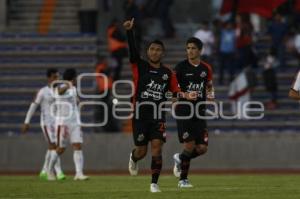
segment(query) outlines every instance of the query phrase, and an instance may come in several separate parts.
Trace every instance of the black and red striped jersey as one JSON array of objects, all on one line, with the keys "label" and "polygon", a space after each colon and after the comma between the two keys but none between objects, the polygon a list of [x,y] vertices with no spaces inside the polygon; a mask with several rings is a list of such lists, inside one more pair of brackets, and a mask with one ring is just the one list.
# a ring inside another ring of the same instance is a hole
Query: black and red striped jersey
[{"label": "black and red striped jersey", "polygon": [[[149,62],[146,61],[141,58],[139,53],[136,48],[133,32],[131,31],[127,31],[129,45],[130,55],[130,60],[132,68],[133,76],[133,80],[135,88],[135,94],[133,98],[134,105],[137,109],[138,106],[139,117],[135,119],[151,120],[156,119],[154,113],[158,113],[159,109],[159,105],[163,102],[167,101],[167,96],[170,96],[168,92],[176,93],[180,91],[175,73],[170,69],[162,64],[157,68],[152,67]],[[136,106],[139,103],[147,103],[151,103],[148,105]],[[150,105],[155,104],[156,108],[156,112],[154,112],[153,105]],[[162,120],[166,119],[165,118],[163,113],[163,115]],[[137,116],[137,114],[134,115]]]},{"label": "black and red striped jersey", "polygon": [[[212,73],[212,69],[210,65],[205,62],[201,61],[199,65],[195,66],[191,64],[188,60],[184,60],[176,65],[175,70],[178,82],[182,91],[185,92],[197,92],[198,96],[196,101],[190,101],[195,105],[199,102],[206,101],[206,91],[207,83],[212,80],[213,76]],[[186,107],[188,106],[180,105],[182,106],[177,106],[177,110],[183,112],[189,112],[189,108]],[[199,108],[203,111],[205,110],[205,106],[200,106]],[[186,99],[180,97],[180,101],[186,101]]]}]

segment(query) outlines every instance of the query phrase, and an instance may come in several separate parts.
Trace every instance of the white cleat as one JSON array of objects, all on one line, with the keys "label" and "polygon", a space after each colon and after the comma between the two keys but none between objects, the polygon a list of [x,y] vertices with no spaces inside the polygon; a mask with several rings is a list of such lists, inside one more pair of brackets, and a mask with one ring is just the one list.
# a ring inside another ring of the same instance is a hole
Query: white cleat
[{"label": "white cleat", "polygon": [[74,178],[75,181],[79,180],[80,181],[88,180],[89,178],[89,177],[82,174],[78,175],[77,173]]},{"label": "white cleat", "polygon": [[191,185],[187,179],[184,180],[180,180],[178,183],[178,187],[181,188],[192,188],[193,187],[192,183]]},{"label": "white cleat", "polygon": [[174,163],[173,173],[175,177],[179,178],[181,173],[181,161],[179,157],[179,153],[177,153],[173,155]]},{"label": "white cleat", "polygon": [[130,153],[129,164],[128,168],[130,175],[135,176],[138,174],[138,170],[139,170],[137,162],[134,162],[132,159],[132,153]]},{"label": "white cleat", "polygon": [[151,182],[150,188],[150,192],[154,193],[158,193],[162,191],[160,190],[158,184],[152,183]]},{"label": "white cleat", "polygon": [[55,181],[56,179],[56,177],[54,173],[52,172],[47,172],[47,180],[50,181]]}]

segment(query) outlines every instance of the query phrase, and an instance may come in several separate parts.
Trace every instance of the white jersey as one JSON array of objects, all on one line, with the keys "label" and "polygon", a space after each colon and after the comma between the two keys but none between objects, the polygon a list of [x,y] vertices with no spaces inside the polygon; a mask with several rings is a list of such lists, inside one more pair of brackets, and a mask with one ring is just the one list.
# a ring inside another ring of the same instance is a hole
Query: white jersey
[{"label": "white jersey", "polygon": [[296,78],[291,88],[294,90],[299,92],[300,90],[300,71],[298,71]]},{"label": "white jersey", "polygon": [[58,96],[56,96],[57,112],[57,119],[58,125],[71,124],[79,124],[80,114],[79,115],[78,103],[78,99],[76,87],[72,86],[63,94]]},{"label": "white jersey", "polygon": [[212,47],[215,41],[214,35],[213,35],[212,31],[208,30],[199,29],[194,35],[194,36],[202,41],[204,46],[203,47],[202,55],[206,55],[208,56],[212,55],[213,51]]},{"label": "white jersey", "polygon": [[54,118],[55,110],[53,110],[53,114],[51,114],[51,107],[52,105],[55,101],[55,97],[53,92],[49,86],[45,86],[39,90],[33,102],[39,105],[40,105],[41,109],[40,120],[41,126],[42,126],[55,123],[55,116]]}]

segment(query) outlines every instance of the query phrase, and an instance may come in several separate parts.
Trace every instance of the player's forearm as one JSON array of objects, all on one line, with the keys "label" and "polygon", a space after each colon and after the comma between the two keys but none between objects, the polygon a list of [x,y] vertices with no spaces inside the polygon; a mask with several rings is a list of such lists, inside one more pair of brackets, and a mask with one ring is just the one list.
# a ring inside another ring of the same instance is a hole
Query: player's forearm
[{"label": "player's forearm", "polygon": [[25,124],[29,124],[34,113],[35,112],[38,105],[39,104],[37,104],[33,102],[34,103],[31,103],[30,107],[26,115],[25,121],[24,122]]},{"label": "player's forearm", "polygon": [[210,101],[214,101],[215,99],[215,93],[213,85],[211,84],[212,85],[208,85],[206,90],[207,100]]},{"label": "player's forearm", "polygon": [[70,87],[69,83],[68,85],[67,83],[64,87],[58,88],[58,93],[59,95],[63,95]]},{"label": "player's forearm", "polygon": [[137,61],[139,58],[139,53],[136,46],[136,42],[134,37],[134,33],[133,30],[127,30],[127,35],[128,39],[129,49],[130,61],[133,62]]},{"label": "player's forearm", "polygon": [[290,89],[289,94],[289,98],[296,100],[300,100],[300,93],[292,89]]}]

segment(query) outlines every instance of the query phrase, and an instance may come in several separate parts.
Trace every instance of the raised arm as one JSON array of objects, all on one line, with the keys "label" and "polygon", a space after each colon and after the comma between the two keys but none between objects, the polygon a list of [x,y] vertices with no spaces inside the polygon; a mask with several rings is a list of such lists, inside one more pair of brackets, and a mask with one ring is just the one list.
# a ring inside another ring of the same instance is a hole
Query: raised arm
[{"label": "raised arm", "polygon": [[134,23],[134,18],[130,19],[132,20],[128,20],[123,23],[123,27],[126,29],[128,40],[129,47],[130,61],[132,63],[137,63],[139,61],[140,57],[139,51],[138,50],[136,46],[136,43],[133,29]]},{"label": "raised arm", "polygon": [[299,93],[300,87],[300,70],[297,74],[297,75],[293,84],[292,85],[292,86],[289,91],[289,95],[288,93],[289,98],[296,100],[298,100],[299,102],[300,98],[300,91]]}]

